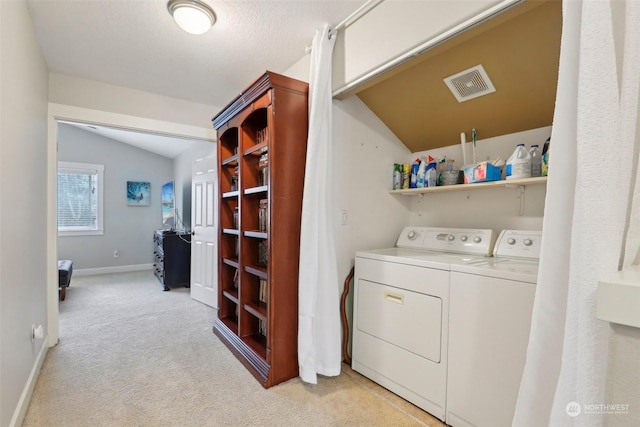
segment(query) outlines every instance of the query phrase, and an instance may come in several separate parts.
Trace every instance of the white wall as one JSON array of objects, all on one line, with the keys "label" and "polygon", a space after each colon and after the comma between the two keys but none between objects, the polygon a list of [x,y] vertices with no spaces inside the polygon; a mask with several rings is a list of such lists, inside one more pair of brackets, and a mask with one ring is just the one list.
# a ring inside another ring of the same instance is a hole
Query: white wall
[{"label": "white wall", "polygon": [[55,103],[123,114],[131,116],[150,118],[163,121],[179,123],[211,129],[211,135],[214,136],[211,119],[223,106],[205,105],[112,85],[57,73],[50,73],[49,101]]},{"label": "white wall", "polygon": [[400,231],[409,221],[408,198],[400,198],[388,192],[392,176],[392,165],[408,156],[409,151],[377,117],[355,96],[342,101],[334,101],[333,113],[334,127],[333,133],[336,146],[334,157],[337,179],[335,193],[337,202],[336,223],[340,224],[343,209],[347,211],[348,225],[338,225],[337,237],[340,272],[345,276],[353,262],[356,251],[394,246],[395,242]]},{"label": "white wall", "polygon": [[610,414],[605,415],[605,425],[620,427],[637,427],[640,423],[640,410],[638,403],[640,399],[640,328],[611,323],[611,335],[609,339],[608,378],[606,389],[606,403],[613,404],[629,404],[628,413]]},{"label": "white wall", "polygon": [[31,328],[33,324],[46,326],[47,314],[46,296],[47,270],[46,210],[47,190],[47,94],[48,72],[36,40],[34,30],[25,1],[0,1],[1,76],[0,116],[2,121],[0,128],[0,254],[0,368],[0,426],[21,425],[40,365],[47,349],[46,340],[31,341]]},{"label": "white wall", "polygon": [[[338,256],[338,271],[341,278],[346,278],[353,263],[356,251],[361,250],[393,246],[400,231],[409,221],[409,208],[408,199],[390,195],[388,191],[391,181],[393,162],[403,162],[411,153],[380,120],[356,97],[350,97],[343,101],[333,100],[334,176],[334,221],[336,232],[335,236]],[[293,78],[308,81],[310,57],[306,56],[283,73]],[[347,215],[347,225],[341,224],[344,210]]]},{"label": "white wall", "polygon": [[173,169],[175,184],[175,204],[178,217],[184,226],[183,228],[176,224],[176,228],[180,230],[190,230],[191,226],[191,205],[192,195],[191,190],[192,170],[195,160],[209,156],[215,155],[217,148],[215,143],[207,142],[202,142],[197,145],[182,153],[174,159],[174,169]]},{"label": "white wall", "polygon": [[[58,161],[64,161],[97,164],[104,164],[104,234],[88,236],[58,236],[58,258],[73,260],[75,270],[141,265],[150,265],[153,261],[153,231],[162,227],[161,202],[161,186],[165,183],[173,180],[173,160],[78,128],[61,122],[58,126]],[[142,181],[151,183],[151,206],[128,206],[126,202],[126,181]],[[113,257],[114,250],[118,250],[119,258]]]},{"label": "white wall", "polygon": [[[411,207],[410,224],[421,226],[490,228],[498,232],[503,229],[542,230],[546,185],[526,186],[524,192],[524,213],[520,215],[521,195],[516,188],[498,188],[425,194],[423,198],[416,196],[398,196],[411,198]],[[476,141],[476,161],[494,160],[500,156],[506,161],[518,143],[524,143],[528,149],[533,144],[538,144],[541,148],[551,133],[551,126]],[[404,159],[404,163],[412,163],[416,158],[430,155],[438,160],[443,157],[454,160],[454,165],[462,168],[462,149],[460,145],[415,153]],[[472,163],[472,151],[471,144],[466,144],[468,163]],[[466,137],[470,141],[470,131]]]}]

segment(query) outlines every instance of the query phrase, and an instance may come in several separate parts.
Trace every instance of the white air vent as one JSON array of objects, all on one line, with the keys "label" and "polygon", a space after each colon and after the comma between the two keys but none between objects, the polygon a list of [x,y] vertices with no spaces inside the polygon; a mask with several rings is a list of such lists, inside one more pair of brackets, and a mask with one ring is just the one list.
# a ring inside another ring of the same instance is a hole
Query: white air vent
[{"label": "white air vent", "polygon": [[458,101],[462,102],[495,92],[496,90],[481,64],[451,76],[444,79],[444,81]]}]

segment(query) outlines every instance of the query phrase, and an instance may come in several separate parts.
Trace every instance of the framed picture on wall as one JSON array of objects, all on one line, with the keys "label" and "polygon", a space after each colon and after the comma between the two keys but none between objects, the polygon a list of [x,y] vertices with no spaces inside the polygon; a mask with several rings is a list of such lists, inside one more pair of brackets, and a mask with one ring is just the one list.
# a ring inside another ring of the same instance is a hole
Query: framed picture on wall
[{"label": "framed picture on wall", "polygon": [[174,186],[174,182],[170,181],[162,186],[162,219],[163,227],[171,229],[175,227],[175,203]]},{"label": "framed picture on wall", "polygon": [[150,206],[150,182],[127,181],[127,206]]}]

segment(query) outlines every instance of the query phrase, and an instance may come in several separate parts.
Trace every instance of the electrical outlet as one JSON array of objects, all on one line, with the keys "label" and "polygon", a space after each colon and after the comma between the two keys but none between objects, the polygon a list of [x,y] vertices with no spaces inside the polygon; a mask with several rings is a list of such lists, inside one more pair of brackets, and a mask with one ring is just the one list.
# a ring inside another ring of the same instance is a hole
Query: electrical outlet
[{"label": "electrical outlet", "polygon": [[34,342],[38,339],[42,339],[44,336],[44,332],[42,324],[37,326],[34,324],[31,329],[31,341]]},{"label": "electrical outlet", "polygon": [[346,210],[342,210],[341,215],[341,225],[348,225],[348,211]]},{"label": "electrical outlet", "polygon": [[115,251],[114,249],[113,256],[114,258],[118,258],[119,257],[119,253],[117,249]]}]

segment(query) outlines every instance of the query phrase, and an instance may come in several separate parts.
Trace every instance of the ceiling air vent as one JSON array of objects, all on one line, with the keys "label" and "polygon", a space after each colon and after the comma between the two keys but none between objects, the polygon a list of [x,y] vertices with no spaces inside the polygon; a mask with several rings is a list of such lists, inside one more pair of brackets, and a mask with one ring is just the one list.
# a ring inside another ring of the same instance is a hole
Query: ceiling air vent
[{"label": "ceiling air vent", "polygon": [[481,64],[468,69],[444,79],[444,81],[458,101],[462,102],[495,92],[496,90]]}]

